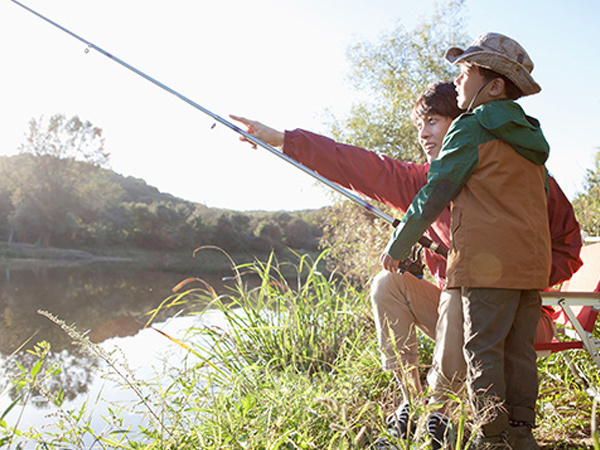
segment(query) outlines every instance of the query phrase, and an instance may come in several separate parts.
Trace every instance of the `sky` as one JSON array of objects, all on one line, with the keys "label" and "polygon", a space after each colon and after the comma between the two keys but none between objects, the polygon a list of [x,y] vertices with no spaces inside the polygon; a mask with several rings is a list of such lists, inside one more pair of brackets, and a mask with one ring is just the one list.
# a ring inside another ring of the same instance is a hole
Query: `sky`
[{"label": "sky", "polygon": [[[432,13],[436,1],[424,0],[184,0],[22,0],[28,6],[225,119],[232,113],[256,119],[279,130],[301,128],[327,134],[327,113],[341,118],[360,97],[347,81],[349,66],[345,51],[354,43],[367,40],[375,42],[399,24],[410,30]],[[29,120],[61,113],[69,117],[76,115],[103,129],[111,168],[122,175],[140,178],[164,192],[213,207],[241,210],[293,210],[319,207],[332,203],[331,190],[263,149],[254,150],[238,140],[238,135],[192,107],[93,50],[86,53],[87,46],[14,4],[11,0],[0,0],[0,155],[14,155],[23,141]],[[536,65],[532,75],[542,87],[542,93],[520,101],[527,113],[539,119],[552,149],[548,167],[570,199],[581,190],[587,168],[593,168],[595,154],[600,146],[600,57],[600,2],[592,0],[569,2],[562,0],[465,0],[466,31],[472,38],[492,30],[513,37],[525,47]]]}]

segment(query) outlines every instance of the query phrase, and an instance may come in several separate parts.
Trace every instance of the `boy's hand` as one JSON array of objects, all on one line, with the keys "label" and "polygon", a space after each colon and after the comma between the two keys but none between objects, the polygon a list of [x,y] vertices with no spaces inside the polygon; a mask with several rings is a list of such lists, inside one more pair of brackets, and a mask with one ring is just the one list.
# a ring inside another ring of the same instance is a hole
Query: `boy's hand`
[{"label": "boy's hand", "polygon": [[398,271],[399,261],[391,257],[391,256],[384,252],[381,256],[380,260],[384,269],[388,271],[393,273],[397,273]]},{"label": "boy's hand", "polygon": [[[234,120],[243,123],[247,128],[247,132],[260,140],[273,147],[280,148],[283,146],[284,140],[284,133],[268,127],[257,121],[250,120],[239,116],[231,115],[229,116]],[[240,140],[245,142],[249,142],[256,149],[256,144],[252,143],[242,136],[241,135]]]}]

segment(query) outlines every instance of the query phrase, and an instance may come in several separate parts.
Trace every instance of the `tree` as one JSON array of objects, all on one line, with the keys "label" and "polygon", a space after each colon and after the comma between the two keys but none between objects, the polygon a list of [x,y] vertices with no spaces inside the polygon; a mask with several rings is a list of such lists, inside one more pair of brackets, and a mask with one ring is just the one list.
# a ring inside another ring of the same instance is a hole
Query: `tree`
[{"label": "tree", "polygon": [[89,121],[82,122],[77,115],[68,120],[63,114],[56,114],[46,121],[43,116],[38,119],[32,118],[29,123],[29,130],[25,143],[20,147],[21,152],[43,157],[49,156],[61,160],[78,160],[87,162],[95,166],[104,166],[108,163],[109,153],[104,151],[104,140],[101,129],[92,125]]},{"label": "tree", "polygon": [[[401,25],[386,34],[377,42],[360,42],[347,50],[352,69],[350,77],[354,87],[364,93],[364,100],[352,106],[349,116],[331,123],[332,133],[337,141],[351,144],[406,161],[424,162],[425,158],[417,140],[417,135],[410,118],[411,109],[419,94],[432,82],[453,78],[456,74],[456,69],[446,63],[443,57],[448,48],[466,43],[470,40],[462,31],[463,21],[460,16],[464,0],[449,2],[412,30],[407,30]],[[380,220],[365,216],[361,208],[347,202],[330,211],[328,219],[329,225],[325,230],[323,243],[334,248],[331,255],[336,263],[346,272],[363,281],[369,278],[377,266],[378,257],[389,236],[390,228]],[[376,205],[394,216],[398,214],[381,205]]]},{"label": "tree", "polygon": [[10,243],[12,237],[11,234],[11,228],[9,222],[9,216],[12,215],[14,210],[11,198],[9,177],[11,172],[10,168],[9,157],[0,157],[0,235],[0,239],[5,240]]},{"label": "tree", "polygon": [[380,268],[379,257],[390,235],[392,229],[387,222],[377,218],[371,213],[349,202],[340,202],[329,210],[325,216],[324,223],[324,234],[321,240],[321,246],[331,248],[328,256],[333,268],[342,273],[351,281],[362,284],[366,283],[370,277]]},{"label": "tree", "polygon": [[283,234],[281,226],[275,220],[264,220],[259,222],[254,233],[255,234],[255,238],[252,243],[252,248],[259,251],[269,251],[278,249],[281,245]]},{"label": "tree", "polygon": [[99,218],[99,213],[117,200],[122,193],[116,185],[108,179],[106,174],[100,170],[103,165],[107,164],[109,155],[104,151],[104,142],[101,129],[95,127],[89,122],[83,122],[76,116],[68,120],[62,114],[56,114],[46,121],[42,118],[31,120],[25,142],[20,148],[20,157],[14,161],[9,177],[9,181],[13,211],[9,218],[9,223],[21,236],[31,238],[35,236],[42,245],[49,246],[55,239],[72,241],[84,223],[88,223]]},{"label": "tree", "polygon": [[214,229],[214,233],[211,237],[211,242],[229,252],[246,252],[249,248],[250,241],[253,234],[250,228],[250,217],[241,213],[231,212],[227,212],[221,214],[217,219]]},{"label": "tree", "polygon": [[365,99],[353,106],[347,118],[333,122],[332,131],[337,140],[373,150],[397,159],[415,161],[424,161],[424,155],[419,147],[410,117],[411,110],[417,97],[430,83],[456,77],[457,71],[442,58],[448,48],[468,42],[468,37],[462,32],[463,22],[460,16],[463,0],[449,2],[446,6],[436,10],[430,19],[426,19],[412,30],[407,30],[401,25],[387,33],[377,42],[362,41],[349,48],[348,57],[352,68],[350,79],[355,89],[360,90]]},{"label": "tree", "polygon": [[285,225],[283,231],[285,244],[291,248],[298,249],[315,250],[317,246],[317,241],[313,235],[313,231],[308,223],[304,220],[298,217],[296,217],[288,221]]},{"label": "tree", "polygon": [[585,189],[583,193],[578,193],[572,203],[578,220],[583,232],[590,236],[600,236],[600,147],[596,153],[594,169],[587,169],[585,184],[584,185]]}]

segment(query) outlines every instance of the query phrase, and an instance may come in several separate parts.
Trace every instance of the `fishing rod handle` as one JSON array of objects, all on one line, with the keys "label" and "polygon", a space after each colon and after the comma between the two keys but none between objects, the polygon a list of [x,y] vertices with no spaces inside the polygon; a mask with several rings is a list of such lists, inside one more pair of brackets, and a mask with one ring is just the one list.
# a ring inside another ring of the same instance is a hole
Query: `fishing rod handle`
[{"label": "fishing rod handle", "polygon": [[440,243],[435,242],[423,236],[417,240],[421,245],[442,256],[447,258],[448,252],[447,247]]}]

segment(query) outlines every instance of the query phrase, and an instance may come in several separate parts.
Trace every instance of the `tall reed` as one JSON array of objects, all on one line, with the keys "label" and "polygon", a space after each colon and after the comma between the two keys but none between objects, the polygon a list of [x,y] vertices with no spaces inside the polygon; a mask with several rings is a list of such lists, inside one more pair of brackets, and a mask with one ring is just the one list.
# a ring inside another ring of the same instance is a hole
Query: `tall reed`
[{"label": "tall reed", "polygon": [[[0,442],[18,448],[16,442],[31,444],[37,449],[92,448],[156,449],[365,449],[373,448],[378,437],[387,434],[384,417],[398,404],[397,385],[391,374],[381,370],[367,287],[358,288],[336,274],[326,276],[320,270],[325,254],[313,260],[300,254],[295,265],[279,264],[274,257],[235,268],[237,282],[226,292],[220,294],[199,279],[199,287],[190,287],[190,279],[179,286],[180,290],[161,304],[159,309],[189,307],[199,301],[203,306],[195,326],[182,338],[164,335],[183,348],[188,356],[151,382],[140,381],[114,361],[114,356],[100,352],[95,354],[106,361],[107,370],[120,377],[123,388],[138,394],[138,403],[126,407],[110,407],[104,430],[91,430],[89,418],[94,405],[85,405],[78,411],[61,411],[60,392],[45,392],[48,401],[58,407],[57,417],[62,417],[58,431],[20,430],[18,424],[8,425],[4,419],[27,398],[26,392],[4,412],[0,411]],[[534,433],[547,449],[599,448],[595,422],[590,426],[590,418],[596,415],[596,404],[586,391],[600,385],[599,374],[593,363],[583,352],[573,356],[575,371],[566,370],[565,355],[559,354],[540,361],[539,427]],[[425,395],[413,399],[415,426],[410,448],[428,449],[428,437],[424,430],[424,422],[432,410]],[[455,397],[456,450],[467,450],[469,445],[469,405],[460,397]],[[52,376],[56,368],[42,369],[47,347],[39,347],[39,364],[24,370],[18,382],[25,390],[38,384],[40,379]],[[79,332],[48,314],[88,351],[96,351]],[[422,363],[429,361],[432,344],[423,337],[420,347]],[[137,430],[127,426],[124,419],[136,415],[146,419]],[[406,444],[389,438],[397,448],[407,448]],[[155,318],[158,310],[148,315]]]}]

